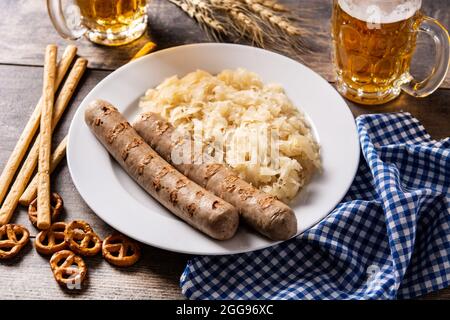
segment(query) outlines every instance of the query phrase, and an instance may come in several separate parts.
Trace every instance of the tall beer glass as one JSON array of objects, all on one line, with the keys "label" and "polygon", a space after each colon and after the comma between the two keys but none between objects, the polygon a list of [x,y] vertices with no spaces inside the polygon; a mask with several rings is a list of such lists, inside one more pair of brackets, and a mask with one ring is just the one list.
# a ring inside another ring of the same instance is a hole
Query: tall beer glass
[{"label": "tall beer glass", "polygon": [[[334,0],[332,23],[332,32],[334,51],[334,60],[337,77],[337,87],[341,94],[347,98],[358,103],[370,105],[383,104],[397,97],[402,90],[415,97],[424,97],[435,91],[444,80],[449,67],[450,55],[448,32],[439,22],[422,14],[420,10],[423,0]],[[430,75],[424,81],[416,81],[409,72],[412,58],[415,50],[417,36],[420,31],[431,36],[435,43],[436,49],[435,65]]]},{"label": "tall beer glass", "polygon": [[77,39],[84,35],[93,42],[104,45],[111,46],[117,46],[126,44],[138,38],[145,32],[147,25],[147,14],[148,0],[72,0],[68,1],[60,0],[47,0],[47,7],[49,15],[54,26],[58,33],[63,37],[67,39]]}]

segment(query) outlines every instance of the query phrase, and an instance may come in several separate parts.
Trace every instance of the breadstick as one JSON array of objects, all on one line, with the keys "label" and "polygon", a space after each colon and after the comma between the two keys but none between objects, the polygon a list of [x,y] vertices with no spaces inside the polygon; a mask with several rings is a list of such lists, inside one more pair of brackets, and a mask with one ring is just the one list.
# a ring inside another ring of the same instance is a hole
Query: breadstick
[{"label": "breadstick", "polygon": [[[31,178],[34,170],[36,168],[39,152],[40,137],[39,134],[23,165],[0,210],[0,226],[7,224],[10,220],[17,206],[19,199]],[[53,130],[59,121],[72,96],[74,91],[86,68],[87,62],[84,58],[79,58],[75,63],[55,103],[52,127]]]},{"label": "breadstick", "polygon": [[139,58],[146,55],[152,51],[156,48],[156,44],[150,41],[149,41],[131,58],[130,62]]},{"label": "breadstick", "polygon": [[44,69],[43,94],[43,100],[40,123],[40,139],[38,165],[38,183],[37,206],[37,227],[42,230],[49,229],[51,222],[50,189],[50,163],[51,151],[52,129],[52,121],[55,90],[54,91],[56,72],[56,67],[57,45],[48,45],[46,49]]},{"label": "breadstick", "polygon": [[[19,200],[19,203],[24,206],[28,206],[37,196],[37,175],[35,175],[23,193]],[[51,174],[66,155],[67,135],[54,151],[51,158],[50,172]],[[130,61],[132,61],[149,53],[156,47],[156,44],[150,41],[145,44],[133,57]],[[71,47],[75,48],[76,53],[76,47],[70,46],[65,50],[67,51]],[[66,54],[65,52],[63,59]],[[58,75],[59,78],[59,72]]]},{"label": "breadstick", "polygon": [[[4,168],[0,177],[0,205],[3,200],[14,177],[28,149],[36,132],[39,127],[41,110],[42,97],[41,97],[34,110],[19,139]],[[57,89],[65,76],[77,52],[77,48],[70,44],[65,50],[57,69],[57,75],[55,85],[55,90]]]},{"label": "breadstick", "polygon": [[[22,205],[27,206],[36,198],[37,194],[37,176],[36,174],[20,198],[18,202]],[[50,172],[51,174],[66,155],[67,139],[67,135],[54,151],[51,157]]]}]

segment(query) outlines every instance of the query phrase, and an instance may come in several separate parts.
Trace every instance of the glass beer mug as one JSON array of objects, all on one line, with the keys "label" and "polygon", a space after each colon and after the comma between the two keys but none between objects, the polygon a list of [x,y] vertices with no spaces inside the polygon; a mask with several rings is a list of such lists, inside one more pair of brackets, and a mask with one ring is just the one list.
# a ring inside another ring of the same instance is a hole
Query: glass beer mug
[{"label": "glass beer mug", "polygon": [[124,45],[138,38],[145,32],[147,25],[147,10],[148,0],[74,0],[70,1],[56,0],[47,0],[47,7],[49,15],[54,26],[57,31],[62,37],[73,40],[78,39],[84,35],[90,40],[95,43],[110,46]]},{"label": "glass beer mug", "polygon": [[[345,97],[355,102],[368,105],[383,104],[395,98],[403,91],[415,97],[424,97],[435,91],[444,80],[449,67],[450,53],[448,32],[439,22],[422,14],[420,10],[423,0],[334,0],[332,23],[332,32],[334,51],[334,60],[337,76],[337,89]],[[409,72],[412,58],[415,50],[417,34],[423,32],[431,36],[435,43],[436,49],[435,65],[430,75],[424,81],[418,81],[411,76]]]}]

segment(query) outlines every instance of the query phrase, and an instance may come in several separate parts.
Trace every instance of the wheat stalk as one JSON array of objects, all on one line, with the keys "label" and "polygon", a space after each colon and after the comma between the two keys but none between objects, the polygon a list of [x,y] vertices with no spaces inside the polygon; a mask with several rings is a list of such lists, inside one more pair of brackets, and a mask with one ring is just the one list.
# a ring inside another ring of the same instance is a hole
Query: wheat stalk
[{"label": "wheat stalk", "polygon": [[221,10],[229,14],[229,19],[227,19],[227,16],[224,17],[227,25],[229,25],[236,33],[240,38],[246,37],[250,39],[253,44],[260,46],[264,46],[263,31],[259,25],[246,14],[245,8],[240,5],[237,1],[231,0],[209,0],[216,10]]},{"label": "wheat stalk", "polygon": [[287,8],[279,3],[275,0],[168,0],[178,6],[192,18],[196,20],[216,41],[226,38],[232,40],[246,39],[253,44],[264,48],[268,48],[283,52],[295,58],[301,59],[299,54],[306,50],[300,35],[305,36],[304,32],[294,24],[293,16],[290,16]]},{"label": "wheat stalk", "polygon": [[275,11],[284,12],[288,11],[286,7],[283,5],[274,0],[252,0],[251,2],[262,5],[263,6],[271,10]]},{"label": "wheat stalk", "polygon": [[221,35],[226,35],[227,32],[221,23],[215,18],[211,9],[207,3],[203,0],[168,0],[178,6],[192,18],[196,20],[201,26],[209,28],[208,32],[216,41],[221,39]]}]

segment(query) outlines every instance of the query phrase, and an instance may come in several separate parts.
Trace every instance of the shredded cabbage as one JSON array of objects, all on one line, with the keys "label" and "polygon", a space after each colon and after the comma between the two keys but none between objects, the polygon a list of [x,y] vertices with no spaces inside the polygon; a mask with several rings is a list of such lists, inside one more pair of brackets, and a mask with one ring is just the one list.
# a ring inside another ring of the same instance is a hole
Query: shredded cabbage
[{"label": "shredded cabbage", "polygon": [[[281,86],[273,84],[264,85],[257,74],[240,68],[235,70],[225,70],[216,76],[200,70],[190,73],[181,79],[176,76],[168,78],[155,88],[149,89],[139,103],[144,112],[157,112],[179,130],[189,132],[195,139],[199,138],[197,127],[202,129],[203,143],[208,144],[217,140],[219,134],[234,137],[225,142],[224,160],[240,177],[253,185],[287,203],[305,186],[315,172],[320,170],[321,165],[319,147],[313,138],[310,128],[303,115],[292,103]],[[270,140],[267,132],[277,132],[277,138]],[[279,151],[273,153],[274,147]]]}]

